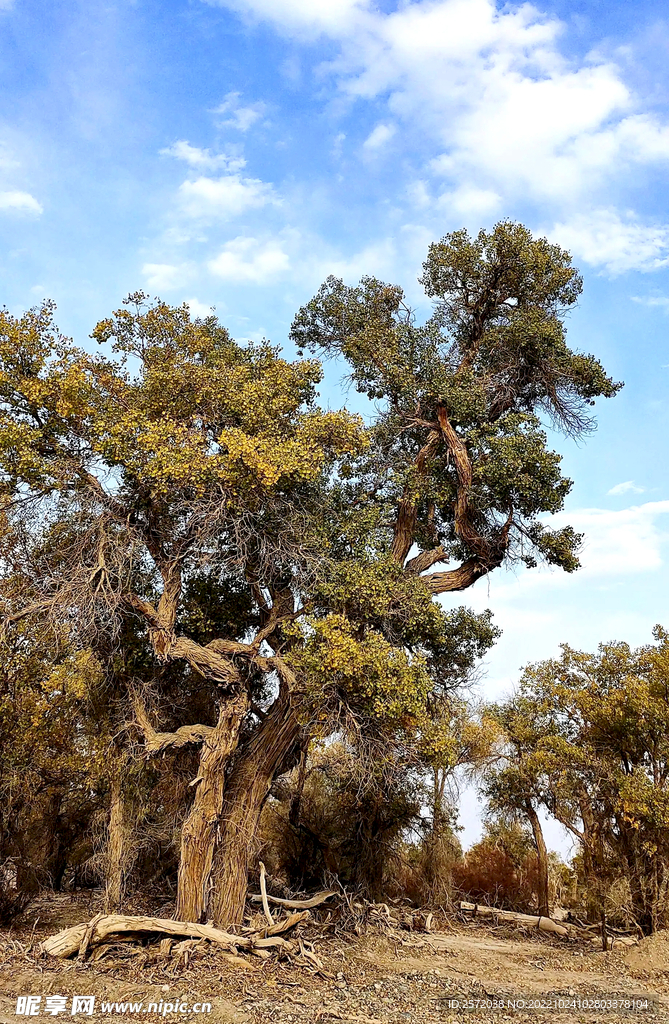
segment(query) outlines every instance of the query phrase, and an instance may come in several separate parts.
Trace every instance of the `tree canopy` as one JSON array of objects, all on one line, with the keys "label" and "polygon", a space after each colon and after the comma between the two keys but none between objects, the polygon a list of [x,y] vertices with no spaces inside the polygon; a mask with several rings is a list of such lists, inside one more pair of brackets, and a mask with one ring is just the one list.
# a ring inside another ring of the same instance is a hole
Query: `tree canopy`
[{"label": "tree canopy", "polygon": [[498,807],[523,809],[540,804],[568,829],[580,846],[586,882],[591,886],[591,896],[604,906],[606,893],[615,882],[625,880],[629,887],[628,913],[644,932],[653,931],[668,919],[669,803],[669,637],[665,630],[657,626],[654,643],[634,650],[622,642],[601,645],[596,655],[576,651],[564,644],[561,657],[527,667],[517,694],[506,703],[489,710],[505,728],[509,744],[508,759],[488,774],[487,795]]},{"label": "tree canopy", "polygon": [[[551,531],[537,517],[560,509],[572,483],[560,475],[560,457],[549,449],[539,416],[545,412],[556,426],[577,437],[593,427],[589,409],[597,396],[612,397],[619,389],[595,357],[574,352],[567,347],[564,317],[580,294],[582,283],[568,253],[516,224],[504,222],[472,239],[463,231],[452,233],[430,247],[421,281],[436,307],[426,323],[418,325],[399,288],[368,277],[354,288],[331,276],[311,301],[299,311],[290,333],[294,342],[317,353],[344,356],[357,389],[379,404],[371,448],[359,480],[379,510],[379,523],[393,523],[392,534],[384,543],[395,561],[420,574],[439,562],[462,560],[461,566],[423,578],[433,593],[462,589],[514,556],[533,566],[538,556],[571,572],[577,567],[578,537],[571,528]],[[420,549],[407,563],[413,544]]]},{"label": "tree canopy", "polygon": [[[367,277],[355,288],[331,277],[296,316],[290,336],[300,348],[292,361],[268,342],[240,344],[217,321],[136,293],[92,331],[100,349],[92,353],[59,334],[50,302],[19,317],[0,313],[0,469],[5,537],[3,602],[7,628],[29,619],[68,631],[80,649],[103,653],[129,645],[140,655],[134,684],[123,683],[128,719],[143,740],[145,755],[200,751],[181,832],[178,913],[196,921],[208,913],[220,924],[240,921],[252,840],[272,782],[298,762],[311,737],[342,735],[360,752],[372,749],[410,770],[448,771],[474,739],[457,703],[459,690],[497,635],[489,614],[444,610],[434,595],[467,588],[505,562],[545,560],[573,572],[580,540],[570,527],[554,532],[540,518],[561,508],[570,487],[539,418],[544,414],[573,436],[590,429],[589,407],[597,396],[611,397],[618,389],[595,358],[574,353],[566,345],[564,317],[582,287],[568,253],[508,221],[474,238],[457,231],[430,247],[422,281],[435,306],[431,318],[419,325],[398,288]],[[356,387],[378,406],[370,424],[349,410],[323,410],[317,403],[321,354],[344,357]],[[16,586],[15,553],[21,552],[21,586]]]}]

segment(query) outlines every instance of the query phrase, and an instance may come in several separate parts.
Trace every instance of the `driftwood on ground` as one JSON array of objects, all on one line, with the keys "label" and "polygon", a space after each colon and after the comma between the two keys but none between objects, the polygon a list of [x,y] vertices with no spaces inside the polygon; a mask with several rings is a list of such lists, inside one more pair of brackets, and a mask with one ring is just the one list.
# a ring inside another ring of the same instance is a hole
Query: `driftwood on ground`
[{"label": "driftwood on ground", "polygon": [[[316,894],[312,897],[302,900],[292,900],[276,897],[266,894],[266,898],[269,903],[273,903],[279,906],[291,909],[311,909],[321,904],[331,897],[336,895],[336,891],[328,890]],[[263,894],[254,894],[249,898],[255,902],[263,902]]]},{"label": "driftwood on ground", "polygon": [[501,910],[464,901],[459,904],[461,910],[472,912],[477,915],[492,916],[502,921],[511,921],[529,926],[534,926],[539,930],[565,936],[570,935],[570,929],[550,918],[536,915],[531,915]]},{"label": "driftwood on ground", "polygon": [[85,957],[88,947],[112,940],[126,933],[131,933],[135,937],[144,934],[156,933],[165,936],[205,939],[229,949],[243,949],[254,953],[269,949],[292,946],[281,935],[305,920],[310,915],[306,912],[291,914],[282,921],[274,922],[270,927],[243,935],[235,935],[216,928],[212,926],[152,917],[119,915],[98,915],[89,922],[67,928],[45,940],[41,947],[44,953],[64,960],[77,952],[81,960]]},{"label": "driftwood on ground", "polygon": [[[477,915],[494,917],[497,921],[507,921],[535,928],[541,931],[564,936],[587,938],[591,936],[593,930],[601,931],[601,924],[592,925],[574,924],[564,924],[557,922],[550,918],[501,910],[464,901],[459,904],[461,910],[473,913]],[[611,949],[616,943],[627,946],[636,945],[638,941],[637,937],[615,930],[614,934],[606,934],[614,931],[607,923],[606,930],[601,937],[594,937],[589,941],[606,949]]]},{"label": "driftwood on ground", "polygon": [[[226,950],[225,956],[233,962],[241,961],[238,954],[247,953],[264,960],[277,951],[284,955],[296,954],[311,970],[324,971],[312,945],[301,932],[290,938],[283,938],[287,933],[311,919],[310,911],[338,894],[332,890],[323,891],[309,898],[292,900],[269,896],[266,890],[266,874],[261,864],[260,894],[251,896],[252,900],[262,903],[263,918],[255,917],[236,935],[209,925],[147,916],[113,915],[98,914],[89,921],[67,928],[45,940],[40,947],[47,954],[63,960],[77,954],[79,960],[85,960],[89,953],[98,960],[113,945],[125,942],[137,942],[150,935],[157,941],[161,955],[165,957],[187,951],[204,939]],[[433,915],[419,912],[409,913],[387,905],[355,901],[349,897],[333,912],[328,911],[326,920],[315,925],[319,934],[351,931],[360,934],[372,927],[405,944],[418,945],[420,941],[402,937],[405,930],[427,932],[431,930]],[[279,905],[273,917],[270,902]]]}]

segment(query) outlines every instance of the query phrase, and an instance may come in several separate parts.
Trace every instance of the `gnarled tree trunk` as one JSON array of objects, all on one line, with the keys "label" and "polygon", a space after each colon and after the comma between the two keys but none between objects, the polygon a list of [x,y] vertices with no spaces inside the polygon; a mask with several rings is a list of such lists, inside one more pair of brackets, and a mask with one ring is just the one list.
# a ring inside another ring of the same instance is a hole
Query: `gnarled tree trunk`
[{"label": "gnarled tree trunk", "polygon": [[122,768],[119,767],[112,776],[110,786],[110,806],[108,828],[105,905],[105,913],[120,914],[125,888],[125,881],[128,858],[128,828],[127,812],[123,785]]},{"label": "gnarled tree trunk", "polygon": [[299,756],[300,727],[287,695],[277,699],[267,715],[244,749],[240,750],[230,773],[225,790],[219,828],[220,837],[215,854],[214,883],[208,910],[213,923],[218,927],[236,925],[242,923],[247,890],[249,866],[253,855],[260,815],[274,778],[289,769]]},{"label": "gnarled tree trunk", "polygon": [[537,854],[538,866],[538,915],[550,917],[549,892],[549,878],[547,849],[539,816],[531,801],[528,798],[525,802],[525,810],[532,829]]},{"label": "gnarled tree trunk", "polygon": [[189,814],[182,827],[176,914],[178,920],[198,923],[204,918],[219,817],[221,813],[227,767],[231,756],[237,747],[241,725],[250,703],[245,691],[221,705],[217,724],[203,741],[197,777],[195,797]]}]

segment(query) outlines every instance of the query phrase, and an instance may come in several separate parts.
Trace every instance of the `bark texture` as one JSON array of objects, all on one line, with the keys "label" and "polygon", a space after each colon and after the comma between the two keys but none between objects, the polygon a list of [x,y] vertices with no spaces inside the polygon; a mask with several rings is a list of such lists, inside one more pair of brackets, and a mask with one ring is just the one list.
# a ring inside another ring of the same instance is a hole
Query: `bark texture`
[{"label": "bark texture", "polygon": [[[394,560],[404,565],[413,542],[417,523],[418,497],[421,482],[428,472],[429,462],[442,444],[446,446],[455,468],[457,481],[454,514],[455,533],[471,552],[471,556],[456,568],[424,576],[423,580],[431,593],[437,594],[467,589],[480,578],[501,565],[506,555],[513,515],[511,510],[506,522],[494,537],[485,537],[477,530],[470,504],[470,496],[473,479],[472,464],[465,444],[451,423],[444,405],[437,407],[437,421],[433,424],[423,447],[416,458],[414,478],[407,486],[399,504],[391,551]],[[405,567],[409,572],[419,575],[448,556],[441,544],[434,548],[421,552],[406,563]]]},{"label": "bark texture", "polygon": [[182,828],[176,914],[180,920],[199,922],[204,918],[218,822],[222,806],[227,764],[238,743],[241,726],[249,706],[248,696],[245,692],[221,705],[218,722],[204,740],[198,770],[195,796],[191,810]]},{"label": "bark texture", "polygon": [[250,862],[254,852],[260,814],[275,776],[286,771],[299,756],[300,726],[291,706],[288,694],[279,697],[255,733],[237,756],[228,779],[225,791],[219,829],[220,837],[216,852],[216,865],[213,878],[214,884],[210,906],[210,915],[217,927],[237,925],[242,922],[247,889]]},{"label": "bark texture", "polygon": [[532,829],[538,860],[538,913],[542,916],[550,916],[549,891],[548,854],[540,820],[536,810],[529,799],[525,804],[526,813]]},{"label": "bark texture", "polygon": [[110,806],[108,828],[105,904],[105,911],[109,914],[116,914],[120,912],[124,896],[128,856],[129,827],[123,785],[122,770],[114,773],[110,786]]}]

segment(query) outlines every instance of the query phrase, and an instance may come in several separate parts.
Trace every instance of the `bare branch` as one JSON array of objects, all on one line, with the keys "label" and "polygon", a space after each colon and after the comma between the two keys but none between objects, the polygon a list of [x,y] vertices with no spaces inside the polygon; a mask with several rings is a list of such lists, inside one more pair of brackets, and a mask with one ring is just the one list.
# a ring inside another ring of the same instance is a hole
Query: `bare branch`
[{"label": "bare branch", "polygon": [[423,552],[411,559],[405,564],[405,569],[412,574],[419,575],[436,563],[447,560],[447,553],[441,544],[428,551]]},{"label": "bare branch", "polygon": [[202,725],[182,726],[173,733],[156,731],[151,724],[148,714],[139,694],[134,693],[132,698],[135,712],[136,722],[144,736],[146,752],[153,754],[158,753],[168,748],[179,748],[191,743],[202,743],[213,731],[213,727]]}]

